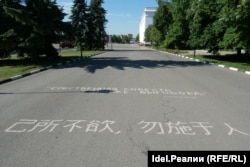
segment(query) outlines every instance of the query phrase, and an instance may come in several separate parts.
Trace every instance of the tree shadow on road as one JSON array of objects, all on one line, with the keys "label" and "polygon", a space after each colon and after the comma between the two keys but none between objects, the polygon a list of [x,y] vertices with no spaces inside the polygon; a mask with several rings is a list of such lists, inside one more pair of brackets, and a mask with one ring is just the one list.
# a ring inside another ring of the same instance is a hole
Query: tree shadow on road
[{"label": "tree shadow on road", "polygon": [[143,69],[147,68],[151,69],[166,68],[183,67],[196,66],[205,66],[206,64],[199,62],[190,61],[184,60],[177,61],[171,60],[133,60],[129,59],[126,57],[93,57],[91,58],[82,60],[82,61],[73,64],[72,67],[76,67],[77,66],[82,68],[88,72],[90,73],[94,73],[98,70],[101,70],[107,68],[113,68],[119,70],[126,70],[126,68]]}]

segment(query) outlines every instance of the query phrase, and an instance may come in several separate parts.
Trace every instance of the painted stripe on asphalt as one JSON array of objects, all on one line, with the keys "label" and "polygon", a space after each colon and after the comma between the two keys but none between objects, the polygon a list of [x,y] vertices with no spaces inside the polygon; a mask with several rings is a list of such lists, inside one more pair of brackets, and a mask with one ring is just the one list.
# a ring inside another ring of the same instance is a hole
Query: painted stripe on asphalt
[{"label": "painted stripe on asphalt", "polygon": [[245,71],[245,74],[250,75],[250,71]]},{"label": "painted stripe on asphalt", "polygon": [[18,75],[10,78],[13,79],[11,80],[15,80],[23,77],[22,75]]},{"label": "painted stripe on asphalt", "polygon": [[29,73],[34,74],[40,72],[40,69],[36,70],[34,70]]},{"label": "painted stripe on asphalt", "polygon": [[219,64],[218,67],[225,68],[225,65],[223,65]]},{"label": "painted stripe on asphalt", "polygon": [[238,69],[237,68],[229,67],[230,70],[234,71],[238,71]]}]

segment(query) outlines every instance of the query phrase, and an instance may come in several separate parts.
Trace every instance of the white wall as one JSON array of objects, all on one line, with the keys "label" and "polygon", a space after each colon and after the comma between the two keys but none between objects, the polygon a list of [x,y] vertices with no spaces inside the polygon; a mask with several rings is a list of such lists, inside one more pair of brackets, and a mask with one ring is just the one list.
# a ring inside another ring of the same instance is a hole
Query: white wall
[{"label": "white wall", "polygon": [[139,27],[139,42],[143,44],[145,44],[144,37],[145,30],[146,30],[148,26],[153,24],[153,18],[157,9],[158,8],[145,8],[143,13],[141,19]]}]

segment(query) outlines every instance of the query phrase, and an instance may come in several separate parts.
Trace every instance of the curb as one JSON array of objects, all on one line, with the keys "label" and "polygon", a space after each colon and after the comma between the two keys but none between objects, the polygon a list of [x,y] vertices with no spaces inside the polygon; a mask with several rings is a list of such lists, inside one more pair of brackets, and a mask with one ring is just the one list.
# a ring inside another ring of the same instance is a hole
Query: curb
[{"label": "curb", "polygon": [[191,58],[183,55],[170,53],[171,52],[159,51],[162,53],[170,54],[170,55],[183,58],[186,59],[191,60],[195,62],[199,62],[210,65],[217,66],[217,67],[229,69],[229,70],[237,72],[242,72],[250,76],[250,71],[241,70],[237,68],[225,66],[226,65],[212,63],[207,61],[202,61],[198,59]]},{"label": "curb", "polygon": [[71,63],[82,60],[89,58],[98,54],[94,54],[92,55],[83,57],[83,59],[81,58],[77,58],[70,60],[60,63],[59,63],[45,67],[39,69],[33,70],[27,73],[21,75],[17,75],[3,80],[0,80],[0,85],[6,83],[16,80],[29,76],[34,74],[39,73],[43,71],[44,71],[57,67],[61,67],[65,65],[69,65]]}]

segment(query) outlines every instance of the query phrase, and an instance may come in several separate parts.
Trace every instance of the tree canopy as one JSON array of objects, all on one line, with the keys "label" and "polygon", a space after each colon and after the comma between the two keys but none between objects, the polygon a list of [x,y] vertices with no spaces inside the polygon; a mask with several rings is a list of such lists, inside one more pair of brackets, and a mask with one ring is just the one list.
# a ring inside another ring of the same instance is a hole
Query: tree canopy
[{"label": "tree canopy", "polygon": [[71,10],[72,15],[70,17],[72,26],[75,32],[74,33],[75,41],[77,46],[81,51],[81,57],[82,55],[82,50],[88,48],[88,31],[89,33],[88,24],[88,20],[87,5],[85,0],[75,0],[73,1],[72,12]]},{"label": "tree canopy", "polygon": [[105,34],[106,36],[105,29],[105,25],[107,21],[105,17],[106,13],[106,11],[102,6],[103,2],[104,4],[103,0],[92,0],[90,1],[89,12],[89,24],[88,24],[90,28],[89,29],[89,44],[90,44],[89,48],[90,50],[95,49],[104,49],[105,41]]},{"label": "tree canopy", "polygon": [[[14,21],[10,27],[0,36],[2,45],[6,45],[7,52],[8,51],[16,50],[22,57],[26,53],[29,57],[35,58],[40,55],[44,54],[48,57],[56,57],[58,54],[54,47],[52,45],[53,42],[57,41],[62,30],[63,24],[63,19],[65,15],[56,3],[55,1],[45,0],[38,0],[34,1],[26,0],[24,2],[16,1],[10,1],[6,2],[2,1],[2,9],[6,17],[10,18]],[[14,41],[10,41],[12,37],[16,37]],[[7,21],[7,25],[12,22]]]},{"label": "tree canopy", "polygon": [[192,49],[207,49],[211,52],[216,54],[219,49],[241,49],[250,50],[250,0],[198,0],[157,0],[159,6],[155,15],[153,26],[161,33],[161,39],[160,41],[161,45],[167,48],[178,48],[183,49],[187,48]]},{"label": "tree canopy", "polygon": [[85,0],[74,0],[72,8],[71,23],[62,21],[67,14],[63,13],[63,8],[59,6],[55,0],[0,0],[0,57],[5,57],[9,56],[11,52],[16,51],[21,56],[28,56],[36,60],[41,55],[45,55],[49,58],[53,58],[59,56],[52,44],[64,38],[72,40],[74,37],[76,42],[81,49],[104,49],[105,39],[105,25],[107,21],[105,17],[106,12],[102,5],[104,0],[91,0],[90,4],[88,7]]}]

